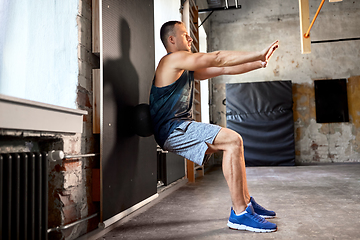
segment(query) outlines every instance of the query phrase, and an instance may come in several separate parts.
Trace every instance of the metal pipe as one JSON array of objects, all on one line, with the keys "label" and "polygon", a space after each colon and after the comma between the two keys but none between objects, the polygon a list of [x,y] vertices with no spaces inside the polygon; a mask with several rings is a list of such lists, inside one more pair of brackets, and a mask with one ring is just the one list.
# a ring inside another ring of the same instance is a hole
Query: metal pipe
[{"label": "metal pipe", "polygon": [[165,151],[161,149],[157,149],[157,152],[166,153],[168,153],[168,151]]},{"label": "metal pipe", "polygon": [[218,11],[229,10],[236,9],[240,9],[241,7],[241,5],[236,6],[238,7],[233,6],[229,6],[228,8],[223,7],[213,8],[203,9],[199,9],[198,12],[200,14],[209,12]]},{"label": "metal pipe", "polygon": [[320,11],[325,1],[326,0],[322,0],[322,2],[321,2],[319,7],[318,8],[316,13],[309,27],[309,28],[305,34],[304,37],[307,38],[309,37],[310,31]]},{"label": "metal pipe", "polygon": [[56,161],[65,159],[80,158],[89,157],[93,157],[99,155],[98,153],[85,154],[73,155],[65,155],[65,153],[63,151],[59,150],[56,151],[54,150],[48,153],[49,159],[51,161]]},{"label": "metal pipe", "polygon": [[360,40],[360,37],[356,38],[351,38],[337,39],[327,40],[323,40],[311,41],[312,44],[315,43],[313,44],[318,43],[325,43],[336,42],[349,41],[353,41]]},{"label": "metal pipe", "polygon": [[92,218],[96,217],[99,214],[97,213],[94,214],[85,218],[81,219],[69,224],[48,229],[47,232],[48,233],[55,231],[59,231],[64,230],[81,223]]},{"label": "metal pipe", "polygon": [[90,153],[92,154],[88,154],[72,155],[65,155],[64,159],[78,158],[91,157],[99,155],[100,154],[94,153]]},{"label": "metal pipe", "polygon": [[238,4],[237,0],[235,0],[235,7],[238,8]]}]

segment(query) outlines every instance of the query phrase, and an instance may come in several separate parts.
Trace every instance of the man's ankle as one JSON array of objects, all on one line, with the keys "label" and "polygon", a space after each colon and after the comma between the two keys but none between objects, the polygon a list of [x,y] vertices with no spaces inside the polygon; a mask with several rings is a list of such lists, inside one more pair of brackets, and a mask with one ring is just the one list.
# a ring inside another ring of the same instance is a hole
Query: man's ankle
[{"label": "man's ankle", "polygon": [[235,207],[233,207],[233,210],[236,215],[240,215],[241,214],[246,210],[247,206],[248,205],[240,205]]}]

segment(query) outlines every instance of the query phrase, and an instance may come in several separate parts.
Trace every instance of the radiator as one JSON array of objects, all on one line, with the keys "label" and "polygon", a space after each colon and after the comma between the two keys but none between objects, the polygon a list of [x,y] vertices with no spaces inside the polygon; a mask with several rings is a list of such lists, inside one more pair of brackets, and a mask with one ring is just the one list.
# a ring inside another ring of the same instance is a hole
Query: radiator
[{"label": "radiator", "polygon": [[0,231],[1,239],[37,239],[35,240],[47,239],[48,217],[48,162],[46,153],[39,153],[34,152],[30,153],[20,153],[0,154]]}]

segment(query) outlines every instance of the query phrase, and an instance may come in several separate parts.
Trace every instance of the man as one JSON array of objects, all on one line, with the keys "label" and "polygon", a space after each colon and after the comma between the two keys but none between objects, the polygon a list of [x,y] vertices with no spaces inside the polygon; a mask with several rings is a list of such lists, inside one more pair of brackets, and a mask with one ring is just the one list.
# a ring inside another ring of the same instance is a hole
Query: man
[{"label": "man", "polygon": [[150,109],[153,125],[155,139],[162,148],[180,155],[200,165],[203,163],[204,156],[218,151],[223,151],[222,169],[229,188],[233,205],[228,223],[229,227],[233,229],[261,232],[270,232],[278,230],[276,224],[269,222],[263,218],[271,218],[275,216],[275,212],[264,209],[250,196],[247,186],[242,137],[234,131],[215,125],[195,122],[192,117],[193,87],[194,79],[201,80],[215,77],[221,75],[228,75],[245,73],[266,66],[270,58],[279,45],[278,40],[260,52],[219,51],[208,53],[191,53],[191,46],[192,39],[187,32],[184,23],[176,21],[169,21],[162,26],[160,36],[168,54],[161,59],[156,70],[150,95]]}]

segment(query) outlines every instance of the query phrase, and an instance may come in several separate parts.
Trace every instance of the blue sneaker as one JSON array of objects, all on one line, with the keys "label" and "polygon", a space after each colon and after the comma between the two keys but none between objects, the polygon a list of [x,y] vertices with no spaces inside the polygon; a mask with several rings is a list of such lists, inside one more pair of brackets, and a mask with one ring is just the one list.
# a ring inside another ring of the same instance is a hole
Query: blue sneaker
[{"label": "blue sneaker", "polygon": [[253,208],[251,204],[248,204],[250,205],[246,208],[246,212],[240,215],[236,215],[232,208],[231,213],[228,222],[227,226],[231,229],[240,230],[245,230],[255,232],[273,232],[277,230],[277,225],[273,223],[269,222],[255,213]]},{"label": "blue sneaker", "polygon": [[255,201],[253,197],[251,197],[250,200],[251,203],[255,212],[256,213],[262,217],[265,218],[270,219],[268,218],[273,218],[277,215],[276,214],[274,211],[270,211],[266,209],[257,203]]}]

